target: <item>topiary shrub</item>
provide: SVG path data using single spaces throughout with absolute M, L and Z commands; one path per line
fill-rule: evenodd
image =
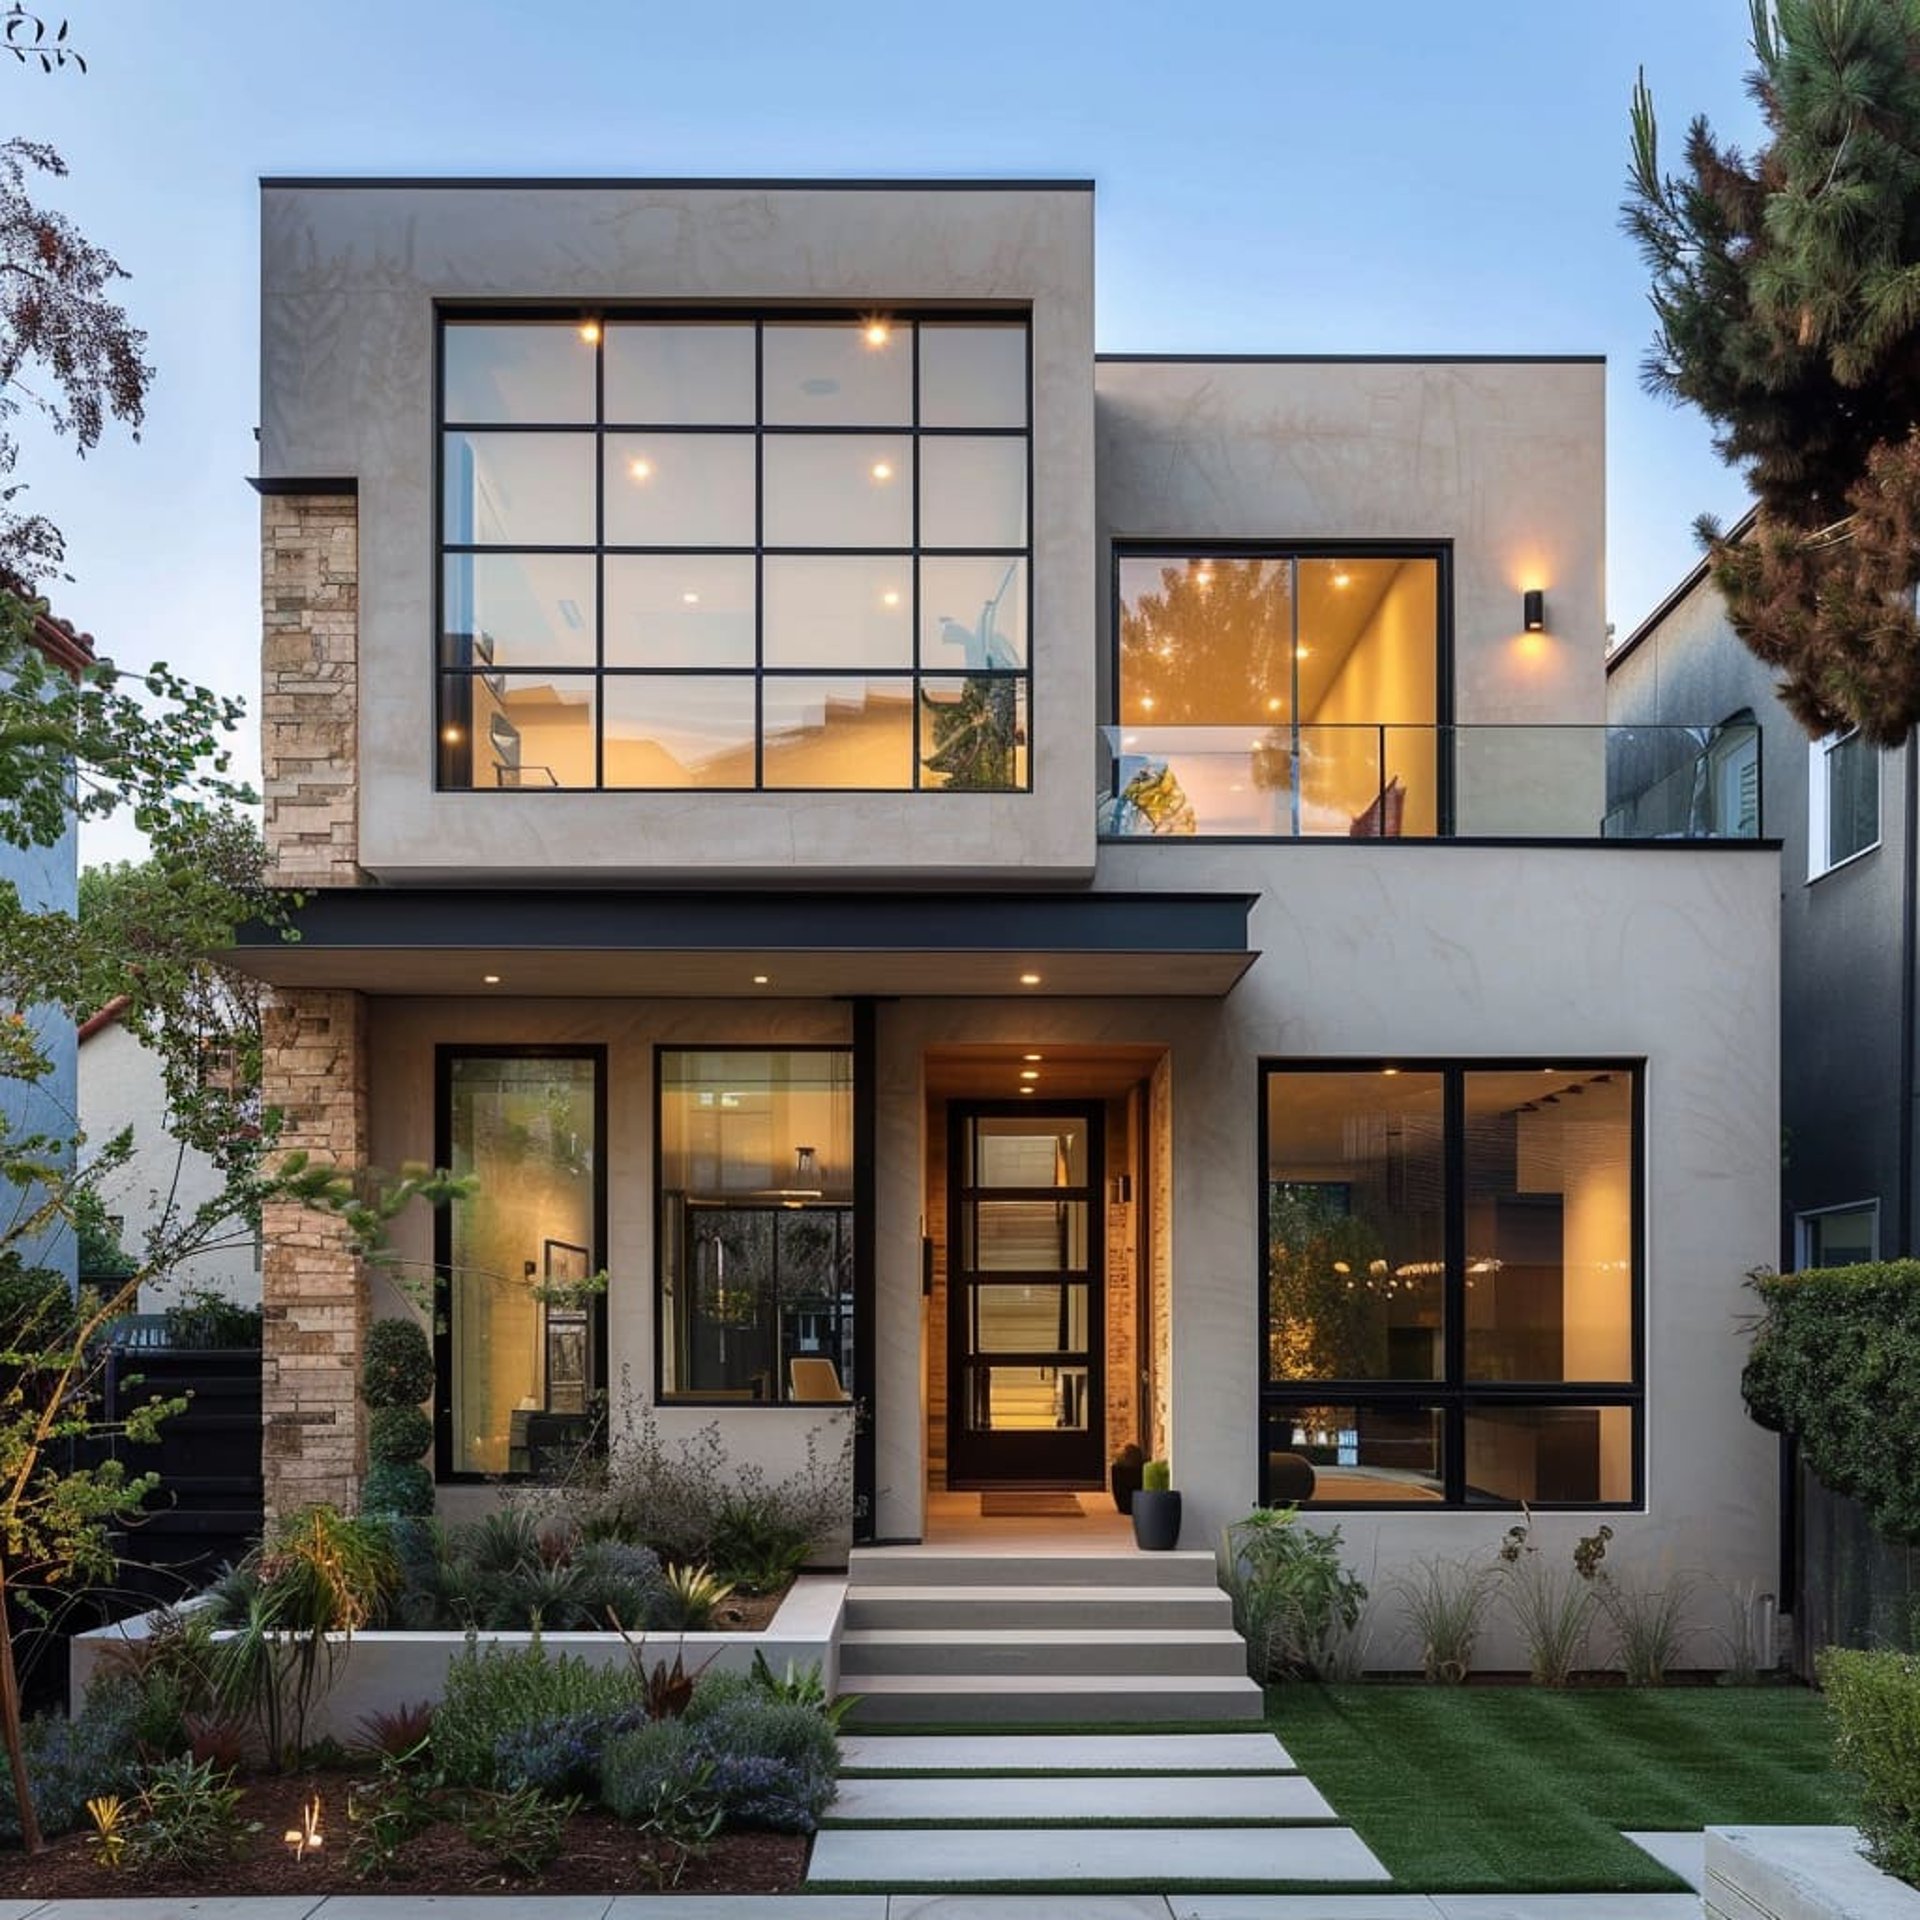
M 434 1393 L 434 1360 L 426 1334 L 418 1322 L 408 1317 L 377 1320 L 368 1330 L 362 1364 L 361 1398 L 370 1409 L 417 1407 Z
M 423 1518 L 432 1514 L 434 1507 L 434 1487 L 431 1473 L 425 1466 L 414 1462 L 374 1460 L 362 1482 L 360 1506 L 364 1514 Z
M 432 1420 L 419 1406 L 384 1406 L 374 1409 L 367 1424 L 369 1458 L 375 1462 L 406 1463 L 418 1461 L 433 1444 Z
M 1762 1426 L 1797 1435 L 1805 1462 L 1827 1488 L 1860 1501 L 1877 1531 L 1894 1541 L 1920 1542 L 1920 1480 L 1910 1464 L 1920 1456 L 1920 1261 L 1907 1260 L 1785 1274 L 1757 1273 L 1751 1277 L 1764 1307 L 1741 1382 L 1749 1411 Z
M 1838 1764 L 1863 1782 L 1860 1826 L 1875 1862 L 1888 1872 L 1920 1885 L 1920 1658 L 1889 1651 L 1859 1651 L 1829 1648 L 1819 1656 L 1816 1668 L 1834 1720 Z

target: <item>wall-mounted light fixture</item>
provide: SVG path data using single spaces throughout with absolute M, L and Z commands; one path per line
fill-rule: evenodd
M 1523 594 L 1523 627 L 1526 632 L 1540 632 L 1544 630 L 1544 598 L 1543 589 L 1526 589 Z

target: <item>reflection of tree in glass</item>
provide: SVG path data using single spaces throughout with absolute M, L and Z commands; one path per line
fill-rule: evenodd
M 836 1279 L 836 1221 L 834 1213 L 802 1209 L 781 1214 L 778 1229 L 779 1283 L 783 1304 L 792 1307 L 822 1307 L 832 1302 Z
M 1268 1192 L 1269 1380 L 1374 1379 L 1387 1374 L 1387 1302 L 1366 1284 L 1371 1264 L 1383 1254 L 1382 1238 L 1370 1224 L 1345 1213 L 1345 1189 L 1275 1181 Z
M 1293 618 L 1290 572 L 1285 563 L 1252 559 L 1174 562 L 1161 567 L 1159 591 L 1130 591 L 1122 604 L 1120 619 L 1122 721 L 1156 726 L 1265 724 L 1288 715 L 1292 674 Z
M 1018 682 L 1008 677 L 969 677 L 956 701 L 922 695 L 933 730 L 933 749 L 922 762 L 930 773 L 944 776 L 943 785 L 950 791 L 1009 791 L 1017 788 L 1017 750 L 1021 743 L 1018 721 Z

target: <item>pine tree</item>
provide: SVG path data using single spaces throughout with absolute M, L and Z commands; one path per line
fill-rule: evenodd
M 1920 629 L 1913 590 L 1920 581 L 1920 0 L 1753 0 L 1751 92 L 1768 134 L 1751 159 L 1717 141 L 1703 117 L 1690 124 L 1679 177 L 1661 172 L 1653 103 L 1642 77 L 1633 98 L 1631 188 L 1622 214 L 1650 269 L 1657 334 L 1642 371 L 1649 390 L 1698 408 L 1713 423 L 1715 448 L 1744 474 L 1756 497 L 1752 525 L 1736 540 L 1705 516 L 1698 527 L 1735 630 L 1754 654 L 1780 672 L 1780 696 L 1812 734 L 1856 726 L 1877 745 L 1897 745 L 1920 717 Z

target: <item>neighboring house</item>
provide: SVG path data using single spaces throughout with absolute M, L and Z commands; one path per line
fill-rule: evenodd
M 1782 842 L 1780 933 L 1781 1215 L 1767 1263 L 1789 1268 L 1840 1264 L 1914 1252 L 1916 876 L 1915 790 L 1920 774 L 1911 744 L 1883 754 L 1853 733 L 1812 741 L 1777 701 L 1773 672 L 1739 641 L 1704 562 L 1613 652 L 1607 663 L 1608 718 L 1619 727 L 1657 726 L 1683 716 L 1737 723 L 1758 719 L 1758 744 L 1720 755 L 1710 778 L 1724 810 L 1747 817 L 1764 801 L 1767 830 Z M 1730 973 L 1747 968 L 1758 956 L 1730 945 L 1725 958 Z M 1736 723 L 1724 731 L 1728 743 L 1747 730 Z
M 121 1022 L 125 1000 L 115 1000 L 79 1028 L 79 1110 L 88 1142 L 97 1148 L 131 1127 L 133 1151 L 127 1162 L 102 1182 L 101 1198 L 124 1249 L 138 1259 L 159 1222 L 191 1220 L 201 1206 L 220 1195 L 226 1183 L 208 1156 L 174 1137 L 163 1060 Z M 215 1233 L 206 1250 L 180 1263 L 163 1282 L 142 1286 L 139 1311 L 160 1313 L 194 1291 L 214 1292 L 242 1306 L 259 1305 L 261 1285 L 259 1236 L 239 1221 Z
M 473 1511 L 628 1379 L 676 1433 L 717 1422 L 732 1450 L 784 1470 L 857 1400 L 857 1531 L 890 1542 L 963 1526 L 956 1489 L 1093 1488 L 1127 1442 L 1169 1457 L 1196 1545 L 1261 1498 L 1307 1497 L 1378 1580 L 1425 1552 L 1490 1555 L 1518 1506 L 1608 1515 L 1616 1549 L 1770 1584 L 1777 1542 L 1773 1447 L 1740 1406 L 1742 1274 L 1775 1251 L 1778 850 L 1749 818 L 1728 838 L 1687 804 L 1718 738 L 1683 726 L 1614 754 L 1604 729 L 1604 369 L 1598 358 L 1095 356 L 1092 190 L 1077 183 L 306 182 L 263 186 L 264 781 L 274 871 L 308 895 L 297 942 L 265 934 L 239 957 L 269 983 L 265 1086 L 294 1143 L 383 1168 L 434 1160 L 480 1176 L 477 1198 L 401 1224 L 402 1251 L 439 1270 L 437 1472 L 447 1513 Z M 269 1503 L 352 1497 L 363 1456 L 354 1371 L 367 1309 L 345 1250 L 294 1212 L 265 1232 Z
M 38 1134 L 66 1144 L 67 1159 L 78 1127 L 77 1044 L 73 1022 L 60 1008 L 40 1007 L 22 1011 L 51 1070 L 37 1081 L 0 1080 L 0 1124 L 11 1139 Z M 78 833 L 70 818 L 59 840 L 50 846 L 15 847 L 0 841 L 0 880 L 12 885 L 30 912 L 78 912 Z M 32 639 L 51 663 L 77 677 L 95 659 L 92 638 L 45 614 L 35 617 Z M 76 1280 L 76 1248 L 72 1232 L 63 1226 L 10 1244 L 23 1260 L 58 1272 L 71 1284 Z M 39 1190 L 0 1186 L 0 1204 L 10 1225 L 16 1224 L 44 1198 Z

